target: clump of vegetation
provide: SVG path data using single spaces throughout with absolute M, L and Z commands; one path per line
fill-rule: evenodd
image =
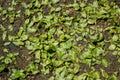
M 33 79 L 38 80 L 43 77 L 35 78 L 37 77 L 29 77 L 32 76 L 43 75 L 45 76 L 50 75 L 42 79 L 46 80 L 100 80 L 118 80 L 120 75 L 120 68 L 119 70 L 120 64 L 120 16 L 120 10 L 119 6 L 114 3 L 107 0 L 92 0 L 92 3 L 88 0 L 72 0 L 69 2 L 66 0 L 28 0 L 24 1 L 20 0 L 11 0 L 11 2 L 8 1 L 9 5 L 7 6 L 4 4 L 0 6 L 0 15 L 1 17 L 0 22 L 2 22 L 0 25 L 0 49 L 0 74 L 4 73 L 8 69 L 7 76 L 3 79 L 14 80 L 21 79 L 19 80 L 28 79 L 26 80 Z

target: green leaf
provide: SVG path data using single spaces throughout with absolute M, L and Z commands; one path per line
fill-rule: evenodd
M 79 65 L 76 64 L 74 70 L 73 68 L 74 73 L 78 73 L 79 71 L 79 67 L 80 69 Z
M 84 73 L 78 76 L 78 80 L 85 80 L 86 79 L 88 74 L 86 73 Z
M 29 24 L 30 20 L 31 19 L 26 19 L 24 23 L 24 25 L 25 25 Z
M 120 51 L 119 50 L 117 54 L 120 55 Z
M 15 9 L 12 7 L 8 7 L 8 11 L 13 11 Z
M 53 59 L 52 58 L 52 62 L 55 67 L 61 66 L 60 65 L 64 62 L 62 60 L 58 60 L 60 61 Z
M 105 67 L 109 66 L 108 65 L 108 63 L 106 59 L 102 59 L 102 65 Z
M 25 70 L 20 70 L 12 69 L 12 73 L 10 77 L 12 78 L 10 79 L 17 79 L 18 78 L 23 79 L 27 76 L 23 73 L 24 71 Z
M 4 59 L 4 56 L 0 56 L 0 61 Z
M 25 11 L 25 15 L 31 16 L 30 15 L 31 13 L 29 9 L 26 9 Z
M 82 56 L 81 54 L 81 59 L 88 59 L 92 58 L 92 56 L 91 51 L 85 51 L 87 52 L 83 52 Z
M 5 64 L 8 64 L 13 62 L 13 64 L 16 60 L 16 56 L 18 56 L 18 53 L 11 53 L 7 54 L 7 55 L 3 61 Z
M 32 72 L 32 74 L 37 74 L 39 72 L 38 67 L 38 65 L 33 63 L 34 62 L 30 62 L 28 66 L 28 67 L 27 71 L 30 72 Z
M 120 63 L 120 58 L 118 58 L 118 62 Z
M 112 52 L 113 55 L 117 55 L 118 53 L 118 51 L 116 51 Z
M 69 74 L 68 76 L 67 74 L 66 80 L 72 80 L 74 76 L 73 74 Z
M 86 6 L 86 5 L 83 1 L 80 5 L 81 8 L 82 6 L 82 8 Z
M 50 69 L 48 68 L 43 67 L 41 71 L 43 75 L 44 74 L 45 75 L 49 73 L 50 71 Z
M 23 42 L 19 40 L 15 41 L 13 43 L 18 46 L 23 45 L 24 45 L 24 42 Z
M 6 57 L 4 60 L 5 64 L 8 64 L 12 62 L 12 61 L 10 57 Z
M 60 11 L 61 9 L 61 7 L 58 7 L 54 10 L 56 11 Z
M 75 3 L 74 2 L 73 6 L 75 10 L 79 10 L 80 8 L 79 9 L 79 4 Z
M 11 25 L 8 26 L 9 31 L 13 31 L 13 26 Z
M 104 50 L 100 47 L 97 47 L 99 48 L 95 48 L 92 52 L 95 54 L 92 56 L 98 57 L 96 56 L 100 56 L 99 55 L 104 53 L 105 54 Z
M 32 27 L 34 25 L 34 21 L 31 21 L 28 26 L 28 28 Z
M 59 80 L 66 80 L 64 78 L 67 73 L 66 68 L 65 66 L 64 68 L 60 74 L 58 74 L 56 79 Z
M 18 37 L 21 37 L 22 33 L 23 33 L 24 29 L 23 27 L 20 27 L 19 32 L 17 34 Z
M 0 26 L 0 30 L 5 31 L 5 29 L 1 23 Z
M 48 79 L 49 80 L 55 80 L 53 76 Z
M 4 48 L 3 51 L 3 52 L 7 52 L 8 53 L 9 52 L 8 49 Z
M 98 6 L 98 1 L 94 1 L 93 4 L 93 5 L 96 9 Z
M 71 40 L 69 40 L 64 43 L 59 44 L 61 45 L 61 47 L 66 49 L 71 47 L 72 45 L 72 44 Z
M 102 75 L 104 78 L 108 78 L 108 74 L 102 69 L 100 69 L 102 73 Z
M 113 41 L 117 41 L 119 39 L 118 35 L 113 35 L 112 39 Z
M 107 80 L 117 80 L 117 77 L 114 75 L 113 75 Z
M 35 60 L 36 58 L 35 62 L 39 63 L 40 61 L 40 50 L 37 50 L 35 53 Z
M 2 72 L 5 68 L 5 64 L 1 64 L 0 67 L 0 72 Z
M 55 28 L 51 28 L 48 32 L 48 36 L 50 39 L 53 35 L 55 31 Z
M 7 10 L 3 10 L 2 13 L 2 14 L 6 14 L 7 12 Z
M 86 12 L 84 10 L 82 13 L 81 11 L 81 16 L 84 18 L 88 17 L 87 16 Z
M 10 23 L 14 23 L 14 17 L 11 17 L 10 19 L 9 17 Z
M 54 4 L 59 2 L 59 0 L 52 0 L 53 5 Z
M 35 6 L 39 8 L 41 6 L 38 0 L 35 1 Z
M 109 46 L 109 50 L 114 50 L 116 47 L 116 45 L 112 44 Z
M 21 35 L 21 40 L 23 41 L 28 39 L 28 35 L 24 34 Z
M 96 79 L 100 79 L 100 73 L 98 72 L 94 72 L 93 75 Z
M 42 20 L 43 16 L 44 15 L 40 12 L 41 13 L 38 13 L 37 21 L 38 21 Z
M 5 40 L 7 35 L 7 31 L 4 31 L 2 35 L 2 39 Z
M 88 22 L 88 24 L 94 24 L 95 22 L 95 20 L 89 19 Z

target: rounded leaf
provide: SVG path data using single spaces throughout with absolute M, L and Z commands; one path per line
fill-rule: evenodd
M 112 44 L 109 46 L 109 50 L 114 50 L 116 47 L 116 45 Z

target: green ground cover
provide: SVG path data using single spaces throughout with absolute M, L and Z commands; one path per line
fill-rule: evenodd
M 119 80 L 120 78 L 120 7 L 119 9 L 120 4 L 119 0 L 115 2 L 114 0 L 24 0 L 0 0 L 0 80 Z

